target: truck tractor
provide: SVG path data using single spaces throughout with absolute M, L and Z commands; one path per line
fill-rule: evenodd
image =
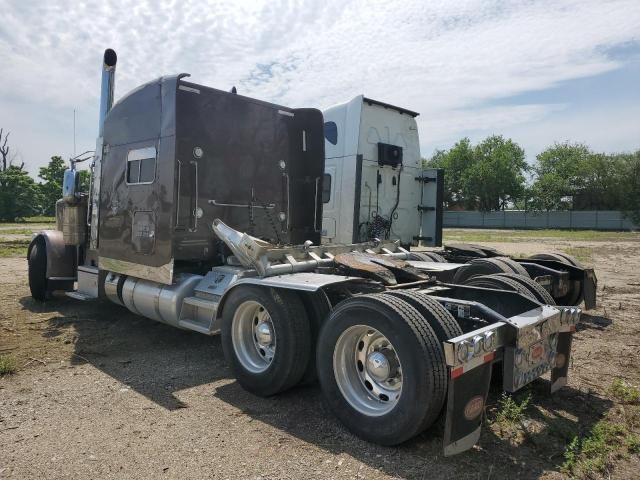
M 326 157 L 322 196 L 323 201 L 322 242 L 327 243 L 354 243 L 376 239 L 397 240 L 404 246 L 421 244 L 430 247 L 442 247 L 442 221 L 444 172 L 439 169 L 423 169 L 416 119 L 419 113 L 359 95 L 350 101 L 323 110 Z M 464 269 L 454 267 L 445 279 L 454 283 L 466 284 L 478 275 L 501 274 L 517 274 L 534 279 L 559 305 L 579 305 L 583 300 L 587 310 L 595 306 L 596 277 L 592 269 L 586 268 L 571 256 L 551 252 L 534 255 L 526 259 L 512 258 L 493 249 L 475 245 L 451 244 L 439 249 L 412 253 L 411 259 L 462 264 L 469 263 Z M 497 287 L 498 279 L 490 282 Z
M 76 159 L 64 175 L 63 198 L 56 205 L 56 229 L 38 232 L 28 247 L 29 286 L 36 301 L 54 300 L 60 292 L 79 301 L 110 301 L 139 315 L 179 328 L 220 337 L 224 356 L 240 386 L 259 396 L 275 395 L 302 383 L 318 382 L 329 408 L 358 437 L 384 445 L 397 445 L 428 429 L 442 414 L 445 416 L 444 451 L 449 456 L 470 449 L 479 440 L 482 418 L 493 372 L 507 393 L 517 391 L 547 373 L 551 393 L 566 384 L 573 336 L 581 310 L 573 305 L 557 305 L 548 291 L 530 277 L 527 264 L 553 267 L 564 263 L 554 259 L 517 263 L 505 257 L 483 255 L 482 261 L 494 266 L 489 272 L 472 263 L 442 262 L 436 255 L 410 250 L 416 240 L 399 232 L 434 210 L 412 208 L 419 196 L 406 201 L 404 186 L 438 185 L 414 160 L 418 159 L 414 114 L 361 98 L 363 112 L 366 105 L 402 115 L 410 145 L 389 138 L 361 137 L 380 144 L 366 153 L 353 143 L 343 149 L 341 166 L 327 142 L 340 145 L 340 132 L 349 131 L 353 142 L 357 135 L 336 121 L 338 142 L 317 108 L 294 109 L 189 82 L 186 74 L 167 76 L 145 83 L 113 103 L 117 54 L 111 49 L 104 51 L 97 145 L 92 160 L 89 192 L 79 192 Z M 370 216 L 376 187 L 390 199 L 395 194 L 394 210 Z M 339 169 L 356 168 L 354 177 L 336 182 Z M 349 213 L 329 231 L 326 219 Z M 353 185 L 360 191 L 350 197 L 335 195 Z M 467 250 L 447 253 L 452 259 L 471 257 Z M 563 268 L 557 275 L 586 271 L 578 266 Z M 396 212 L 414 217 L 394 223 Z M 324 225 L 331 242 L 321 243 Z M 454 277 L 464 271 L 467 279 L 456 283 Z M 382 195 L 375 212 L 384 211 Z

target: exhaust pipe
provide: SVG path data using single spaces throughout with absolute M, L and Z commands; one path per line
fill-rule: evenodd
M 106 49 L 104 53 L 103 60 L 101 87 L 100 107 L 99 118 L 99 131 L 98 136 L 102 138 L 105 117 L 110 110 L 113 104 L 115 81 L 115 72 L 117 60 L 117 53 L 112 49 Z

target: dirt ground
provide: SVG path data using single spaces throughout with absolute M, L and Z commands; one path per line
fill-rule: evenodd
M 548 382 L 540 378 L 527 391 L 533 395 L 524 420 L 516 431 L 505 432 L 491 420 L 499 393 L 492 392 L 479 447 L 449 459 L 442 456 L 442 422 L 401 447 L 387 448 L 363 442 L 346 431 L 324 405 L 318 386 L 299 388 L 270 399 L 258 398 L 240 389 L 224 362 L 219 338 L 179 330 L 135 316 L 110 303 L 84 303 L 61 297 L 42 305 L 29 298 L 26 261 L 21 258 L 0 258 L 0 353 L 16 357 L 18 372 L 0 377 L 0 478 L 204 478 L 301 479 L 368 478 L 445 479 L 562 478 L 563 451 L 571 438 L 589 431 L 604 416 L 618 417 L 624 407 L 608 397 L 607 390 L 616 376 L 633 385 L 640 385 L 640 236 L 638 241 L 610 242 L 567 242 L 556 238 L 529 242 L 487 244 L 513 254 L 553 250 L 580 249 L 594 264 L 598 278 L 599 308 L 586 314 L 574 341 L 574 352 L 569 385 L 551 397 L 546 394 Z M 636 454 L 615 459 L 605 475 L 611 478 L 636 478 L 640 462 Z

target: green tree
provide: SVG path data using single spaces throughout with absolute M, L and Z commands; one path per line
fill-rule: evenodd
M 478 209 L 484 211 L 505 209 L 508 204 L 524 196 L 525 188 L 525 179 L 524 174 L 529 168 L 526 162 L 524 150 L 510 139 L 506 139 L 500 135 L 491 135 L 473 149 L 473 162 L 463 175 L 463 190 L 467 198 L 474 198 Z
M 82 192 L 88 193 L 89 192 L 90 180 L 90 171 L 88 170 L 80 170 L 79 173 L 80 178 L 79 187 L 79 191 Z
M 621 193 L 621 202 L 620 209 L 626 212 L 628 217 L 637 225 L 640 225 L 640 149 L 635 152 L 630 154 L 620 154 L 616 156 L 620 162 L 622 174 L 620 179 L 619 190 Z
M 38 187 L 34 180 L 29 175 L 22 165 L 18 166 L 14 165 L 9 165 L 5 168 L 0 169 L 0 221 L 8 221 L 12 222 L 38 213 L 39 197 Z
M 535 168 L 536 178 L 532 186 L 532 206 L 537 209 L 545 210 L 564 209 L 571 207 L 570 197 L 572 197 L 582 190 L 585 184 L 585 169 L 592 154 L 589 148 L 584 144 L 564 142 L 555 144 L 537 155 Z
M 55 215 L 55 205 L 57 200 L 61 198 L 62 194 L 62 187 L 64 175 L 66 168 L 64 160 L 59 156 L 52 156 L 49 164 L 45 167 L 40 168 L 39 176 L 43 181 L 39 186 L 42 199 L 43 214 L 50 216 Z
M 460 206 L 474 208 L 475 201 L 466 197 L 464 189 L 464 176 L 466 172 L 474 162 L 474 153 L 469 138 L 464 138 L 459 141 L 448 151 L 442 150 L 437 150 L 433 156 L 426 162 L 426 166 L 430 168 L 441 168 L 445 170 L 445 184 L 444 188 L 445 192 L 445 201 L 449 207 Z

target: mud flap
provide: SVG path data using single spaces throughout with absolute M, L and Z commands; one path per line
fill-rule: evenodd
M 555 365 L 550 374 L 551 393 L 555 392 L 566 385 L 567 383 L 568 370 L 570 362 L 570 356 L 572 344 L 573 332 L 561 332 L 559 335 L 556 351 Z
M 490 385 L 492 369 L 492 362 L 487 362 L 466 372 L 454 378 L 452 374 L 449 381 L 444 439 L 444 452 L 445 456 L 455 455 L 469 449 L 475 445 L 480 436 L 484 408 Z
M 597 279 L 593 270 L 594 269 L 585 269 L 584 273 L 583 288 L 583 294 L 585 306 L 585 309 L 589 310 L 596 307 L 596 299 Z

